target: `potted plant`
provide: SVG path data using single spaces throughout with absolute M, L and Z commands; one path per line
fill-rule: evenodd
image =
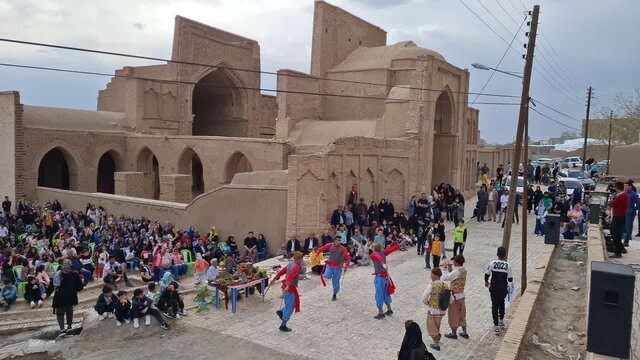
M 212 291 L 206 286 L 199 288 L 196 294 L 195 300 L 198 308 L 198 312 L 202 311 L 207 309 L 208 305 L 208 299 L 212 297 Z

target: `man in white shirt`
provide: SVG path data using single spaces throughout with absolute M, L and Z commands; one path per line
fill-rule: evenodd
M 116 280 L 124 279 L 126 286 L 133 286 L 128 280 L 123 266 L 115 261 L 115 257 L 112 255 L 110 255 L 108 263 L 104 265 L 103 272 L 103 281 L 107 284 L 111 285 L 116 291 L 117 289 Z
M 507 210 L 508 205 L 508 201 L 509 197 L 508 196 L 508 192 L 503 192 L 503 193 L 500 197 L 500 201 L 501 205 L 499 214 L 497 222 L 502 222 L 502 218 L 505 213 Z
M 0 227 L 0 236 L 1 238 L 5 238 L 8 237 L 9 233 L 8 228 L 3 224 L 1 224 Z

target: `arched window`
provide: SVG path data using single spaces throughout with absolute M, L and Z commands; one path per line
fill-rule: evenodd
M 75 190 L 77 182 L 77 166 L 72 156 L 64 149 L 60 147 L 56 147 L 45 154 L 40 161 L 38 171 L 38 186 L 62 189 L 65 190 Z
M 235 174 L 245 172 L 252 172 L 252 166 L 246 156 L 240 152 L 234 152 L 227 161 L 225 167 L 225 184 L 231 183 Z
M 180 174 L 191 175 L 192 177 L 192 196 L 195 197 L 203 193 L 205 189 L 202 163 L 199 157 L 192 148 L 185 149 L 180 157 L 178 164 L 178 170 Z
M 114 175 L 117 170 L 117 164 L 116 159 L 120 158 L 118 154 L 111 150 L 106 152 L 101 156 L 99 160 L 97 169 L 96 190 L 97 192 L 115 194 L 115 184 Z
M 159 163 L 157 158 L 153 152 L 145 146 L 140 152 L 137 159 L 137 166 L 136 170 L 144 174 L 143 182 L 144 180 L 145 197 L 153 199 L 159 199 L 160 192 L 159 173 Z

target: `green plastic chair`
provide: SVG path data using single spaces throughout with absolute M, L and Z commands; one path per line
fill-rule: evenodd
M 89 245 L 90 253 L 90 258 L 93 258 L 94 251 L 95 247 L 95 243 L 93 242 L 92 241 Z
M 190 250 L 188 249 L 182 249 L 180 252 L 183 260 L 186 265 L 187 265 L 188 269 L 187 274 L 189 275 L 193 274 L 193 270 L 195 266 L 195 262 L 193 260 L 192 254 Z
M 25 239 L 27 235 L 27 233 L 22 233 L 24 234 L 19 234 L 17 238 L 19 240 L 17 241 L 23 242 Z
M 60 265 L 59 263 L 55 262 L 54 262 L 49 265 L 49 270 L 51 275 L 55 274 Z
M 23 267 L 22 265 L 15 265 L 17 266 L 13 266 L 12 270 L 14 274 L 15 280 L 15 286 L 17 287 L 17 291 L 18 297 L 21 297 L 25 295 L 27 282 L 23 282 L 19 279 L 21 271 L 22 271 Z

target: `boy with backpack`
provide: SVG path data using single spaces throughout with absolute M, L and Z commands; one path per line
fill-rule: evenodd
M 431 271 L 431 282 L 428 284 L 422 297 L 422 301 L 427 307 L 427 334 L 433 339 L 433 343 L 429 345 L 433 349 L 439 351 L 440 349 L 440 341 L 441 337 L 440 330 L 441 322 L 444 315 L 449 304 L 450 298 L 450 291 L 445 283 L 440 280 L 442 273 L 439 267 L 434 267 Z

